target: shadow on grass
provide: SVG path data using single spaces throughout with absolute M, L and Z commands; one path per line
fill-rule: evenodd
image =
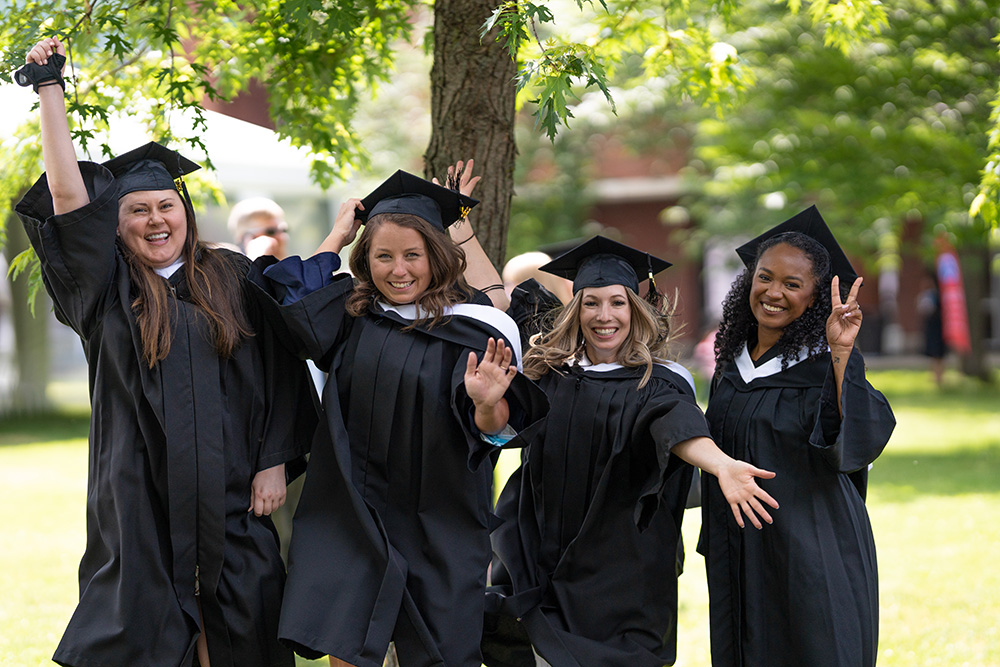
M 64 441 L 74 439 L 87 439 L 89 431 L 89 409 L 61 411 L 36 415 L 8 417 L 0 418 L 0 446 L 19 445 L 46 442 Z
M 869 475 L 869 497 L 876 493 L 880 501 L 904 502 L 928 495 L 955 495 L 981 493 L 1000 493 L 1000 442 L 995 442 L 986 446 L 973 449 L 952 449 L 940 454 L 919 452 L 907 453 L 886 453 L 879 457 Z

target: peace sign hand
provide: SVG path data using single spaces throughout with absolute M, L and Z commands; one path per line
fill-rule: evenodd
M 860 329 L 862 321 L 862 313 L 856 297 L 863 282 L 863 278 L 859 277 L 854 281 L 847 298 L 846 302 L 842 302 L 839 286 L 839 276 L 834 276 L 831 285 L 831 296 L 832 310 L 826 324 L 827 338 L 831 350 L 849 350 L 853 348 L 856 337 Z

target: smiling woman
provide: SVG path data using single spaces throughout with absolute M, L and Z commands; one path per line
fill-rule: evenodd
M 269 514 L 285 500 L 285 463 L 304 457 L 316 419 L 306 367 L 275 343 L 275 333 L 246 297 L 252 265 L 243 256 L 200 244 L 193 211 L 181 178 L 199 166 L 154 141 L 102 164 L 77 161 L 68 127 L 61 80 L 64 46 L 55 38 L 42 40 L 31 51 L 18 77 L 33 84 L 39 94 L 42 145 L 46 172 L 15 207 L 40 261 L 43 281 L 53 301 L 57 318 L 80 336 L 90 367 L 91 414 L 86 549 L 79 568 L 80 600 L 52 659 L 64 666 L 109 665 L 291 666 L 294 655 L 277 641 L 277 627 L 284 573 Z
M 186 241 L 187 221 L 186 211 L 179 193 L 175 190 L 133 191 L 119 198 L 119 235 L 123 243 L 137 259 L 157 269 L 169 267 L 180 259 Z
M 726 453 L 777 472 L 761 484 L 783 504 L 772 526 L 760 532 L 743 531 L 732 519 L 719 484 L 708 478 L 703 488 L 703 528 L 698 550 L 705 555 L 711 607 L 712 665 L 720 666 L 767 664 L 773 667 L 875 665 L 878 639 L 878 578 L 874 540 L 865 505 L 869 465 L 881 454 L 896 422 L 885 398 L 866 381 L 864 360 L 853 345 L 863 319 L 856 300 L 862 282 L 814 206 L 752 240 L 737 250 L 746 267 L 727 295 L 716 343 L 717 370 L 706 415 L 715 439 Z
M 326 419 L 317 432 L 290 543 L 288 580 L 279 635 L 305 657 L 329 655 L 331 664 L 380 667 L 391 639 L 402 664 L 441 664 L 457 667 L 479 667 L 485 581 L 490 559 L 492 456 L 518 430 L 536 420 L 545 408 L 543 395 L 518 372 L 519 340 L 514 322 L 465 280 L 466 254 L 450 237 L 447 228 L 464 218 L 476 201 L 464 194 L 399 171 L 364 199 L 348 199 L 341 207 L 330 235 L 311 258 L 258 259 L 266 280 L 258 294 L 263 308 L 287 328 L 286 342 L 298 355 L 312 358 L 329 376 L 323 397 Z M 341 265 L 336 254 L 361 232 L 350 253 L 351 275 L 333 272 Z M 491 282 L 500 283 L 493 268 Z
M 754 481 L 772 474 L 724 455 L 710 439 L 706 421 L 695 400 L 691 374 L 669 359 L 671 332 L 662 297 L 651 278 L 670 263 L 604 237 L 596 237 L 540 268 L 573 281 L 574 298 L 559 312 L 552 329 L 532 338 L 532 347 L 525 356 L 525 374 L 536 380 L 549 399 L 552 412 L 539 426 L 521 434 L 528 442 L 521 464 L 501 493 L 496 512 L 503 522 L 491 536 L 495 555 L 484 651 L 486 665 L 529 667 L 540 665 L 621 665 L 655 667 L 674 663 L 677 608 L 677 562 L 681 522 L 694 464 L 719 477 L 737 522 L 746 517 L 757 527 L 770 518 L 764 505 L 776 506 Z M 530 281 L 515 289 L 512 310 L 525 313 L 518 299 L 529 297 Z M 640 276 L 650 278 L 646 298 L 639 298 Z

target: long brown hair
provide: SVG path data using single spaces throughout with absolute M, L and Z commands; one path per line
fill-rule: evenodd
M 181 197 L 186 215 L 186 238 L 181 255 L 191 303 L 197 306 L 208 319 L 215 349 L 222 358 L 231 357 L 245 337 L 253 336 L 253 332 L 245 311 L 241 286 L 235 265 L 220 252 L 208 247 L 199 241 L 194 213 L 185 198 Z M 131 304 L 138 323 L 145 358 L 151 369 L 169 354 L 174 331 L 172 316 L 176 317 L 177 305 L 168 298 L 169 285 L 146 263 L 138 259 L 124 243 L 119 242 L 119 247 L 126 259 L 135 296 Z
M 451 240 L 449 236 L 417 216 L 399 213 L 386 213 L 376 215 L 368 220 L 357 243 L 353 247 L 349 260 L 350 269 L 357 282 L 345 308 L 349 314 L 356 317 L 366 314 L 380 294 L 373 282 L 369 260 L 369 254 L 375 233 L 384 223 L 415 230 L 422 236 L 426 248 L 431 275 L 428 289 L 416 299 L 415 305 L 428 315 L 415 321 L 413 325 L 426 323 L 429 328 L 439 324 L 445 316 L 444 311 L 449 306 L 467 302 L 474 292 L 463 277 L 467 266 L 464 251 Z
M 616 362 L 625 367 L 646 368 L 639 382 L 640 389 L 647 384 L 651 376 L 654 362 L 668 360 L 673 339 L 671 334 L 672 307 L 666 306 L 667 300 L 660 295 L 663 305 L 659 310 L 626 287 L 625 292 L 630 309 L 630 332 L 616 354 Z M 523 362 L 524 374 L 532 380 L 538 380 L 546 373 L 573 360 L 579 361 L 583 358 L 586 348 L 580 321 L 584 290 L 580 289 L 574 296 L 572 300 L 561 309 L 551 330 L 534 336 L 529 350 L 524 356 Z

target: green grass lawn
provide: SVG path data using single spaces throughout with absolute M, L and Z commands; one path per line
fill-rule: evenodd
M 993 513 L 1000 510 L 1000 388 L 987 389 L 953 375 L 943 393 L 933 388 L 925 371 L 880 371 L 870 373 L 871 382 L 888 396 L 899 422 L 891 442 L 871 471 L 868 504 L 879 552 L 881 620 L 879 666 L 939 666 L 1000 667 L 1000 524 Z M 76 567 L 83 549 L 87 459 L 85 415 L 78 413 L 41 420 L 0 421 L 0 485 L 9 509 L 5 529 L 0 537 L 0 665 L 23 667 L 47 664 L 74 606 L 76 595 Z M 709 666 L 708 611 L 703 559 L 694 551 L 700 520 L 697 510 L 687 512 L 684 528 L 688 557 L 685 574 L 681 577 L 677 664 L 686 667 Z

